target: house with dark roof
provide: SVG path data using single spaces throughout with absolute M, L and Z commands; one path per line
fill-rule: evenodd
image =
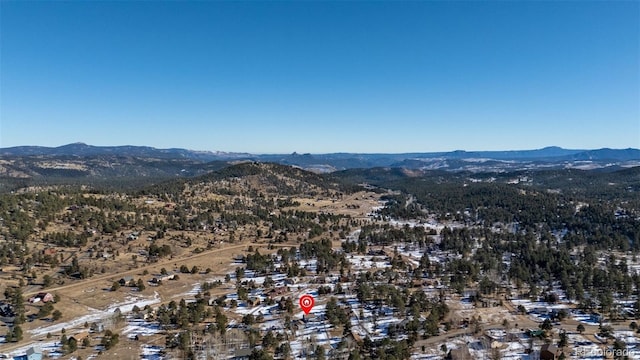
M 13 308 L 11 305 L 11 304 L 0 302 L 0 316 L 7 317 L 11 317 L 15 315 Z
M 544 344 L 541 349 L 540 354 L 540 359 L 543 360 L 554 360 L 559 358 L 560 354 L 560 352 L 557 346 L 552 344 Z

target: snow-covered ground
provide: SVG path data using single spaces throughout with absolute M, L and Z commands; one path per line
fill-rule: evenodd
M 31 344 L 23 346 L 14 350 L 9 353 L 9 356 L 13 357 L 23 355 L 25 355 L 27 350 L 32 347 L 40 349 L 43 353 L 48 355 L 48 358 L 59 358 L 64 355 L 61 351 L 61 344 L 57 341 L 47 341 L 45 342 L 31 343 Z
M 128 317 L 127 321 L 127 325 L 122 331 L 122 335 L 126 335 L 130 339 L 135 338 L 136 335 L 141 336 L 147 336 L 159 333 L 161 329 L 159 324 L 155 322 L 148 322 L 143 319 L 139 319 L 132 317 Z
M 626 345 L 629 350 L 628 354 L 626 354 L 629 358 L 634 359 L 640 359 L 640 339 L 638 338 L 638 334 L 632 331 L 614 331 L 613 336 L 617 339 L 622 340 Z
M 514 307 L 517 307 L 521 305 L 525 308 L 527 312 L 529 317 L 533 320 L 537 322 L 542 322 L 546 319 L 549 319 L 552 311 L 567 310 L 565 311 L 570 312 L 570 305 L 566 303 L 556 303 L 554 304 L 546 302 L 537 301 L 533 301 L 526 299 L 512 299 L 511 301 Z
M 592 314 L 588 314 L 584 312 L 578 310 L 574 310 L 572 311 L 571 312 L 571 318 L 582 323 L 589 325 L 597 326 L 601 323 L 598 317 Z
M 500 357 L 502 359 L 518 360 L 523 359 L 528 359 L 529 355 L 526 353 L 526 349 L 525 345 L 524 345 L 519 342 L 506 342 L 506 348 L 499 349 Z
M 347 258 L 351 264 L 353 270 L 365 270 L 374 268 L 377 269 L 382 269 L 386 268 L 391 267 L 390 262 L 386 260 L 381 256 L 376 256 L 348 255 Z
M 162 351 L 162 347 L 160 346 L 146 345 L 142 345 L 141 350 L 141 359 L 150 360 L 158 360 L 162 359 L 161 353 Z
M 91 323 L 100 321 L 114 315 L 117 309 L 120 309 L 121 313 L 125 314 L 131 312 L 134 306 L 138 306 L 141 309 L 148 305 L 154 304 L 160 302 L 159 294 L 156 292 L 153 297 L 128 297 L 125 301 L 109 305 L 106 309 L 102 310 L 87 307 L 88 314 L 76 318 L 68 321 L 38 328 L 28 331 L 35 336 L 43 336 L 49 333 L 53 334 L 59 332 L 63 329 L 69 329 L 81 327 L 86 323 Z
M 603 359 L 602 351 L 598 345 L 590 341 L 581 335 L 577 334 L 568 334 L 568 340 L 571 345 L 572 343 L 572 349 L 570 354 L 568 354 L 570 359 Z
M 122 314 L 129 314 L 136 305 L 141 309 L 148 305 L 154 304 L 160 302 L 159 293 L 155 293 L 153 297 L 130 296 L 124 301 L 111 304 L 103 310 L 88 308 L 89 314 L 78 317 L 68 321 L 38 328 L 28 331 L 35 336 L 42 336 L 48 333 L 55 334 L 59 333 L 63 328 L 67 330 L 75 328 L 84 328 L 84 323 L 89 323 L 98 322 L 114 315 L 118 308 Z M 137 335 L 142 336 L 156 334 L 161 330 L 156 322 L 149 323 L 130 315 L 127 318 L 127 324 L 122 333 L 131 339 Z M 32 347 L 36 347 L 40 349 L 50 358 L 58 358 L 63 356 L 59 341 L 41 341 L 25 345 L 9 353 L 10 356 L 16 356 L 25 354 L 28 349 Z M 160 347 L 143 345 L 142 349 L 143 359 L 160 359 Z
M 439 235 L 441 230 L 445 227 L 445 225 L 434 220 L 430 220 L 425 223 L 414 220 L 407 220 L 409 221 L 392 219 L 388 222 L 393 226 L 399 227 L 403 227 L 406 225 L 413 228 L 414 227 L 421 226 L 425 228 L 425 229 L 436 230 Z M 459 225 L 455 224 L 450 224 L 449 227 L 459 227 Z
M 296 332 L 296 339 L 290 343 L 292 354 L 294 358 L 303 358 L 305 353 L 305 348 L 312 344 L 330 346 L 335 348 L 342 338 L 340 337 L 332 337 L 329 332 L 333 327 L 324 320 L 324 313 L 326 309 L 325 305 L 319 305 L 314 307 L 309 316 L 305 316 L 305 319 Z M 302 319 L 304 314 L 300 311 L 293 316 L 297 319 Z
M 317 269 L 317 260 L 315 259 L 311 259 L 309 260 L 299 260 L 298 262 L 300 267 L 305 269 L 307 272 L 311 272 L 315 273 Z

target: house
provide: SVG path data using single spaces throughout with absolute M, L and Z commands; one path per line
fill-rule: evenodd
M 461 345 L 459 348 L 450 350 L 450 351 L 447 357 L 448 359 L 457 360 L 471 360 L 472 358 L 469 349 L 466 345 Z
M 267 297 L 274 299 L 287 293 L 288 292 L 288 288 L 286 287 L 277 287 L 273 289 L 272 289 L 267 293 Z
M 368 251 L 367 255 L 372 256 L 386 256 L 386 254 L 383 249 L 382 251 L 381 249 L 375 250 L 372 249 Z
M 545 307 L 536 307 L 529 312 L 536 315 L 549 315 L 551 312 L 551 310 Z
M 174 279 L 176 274 L 171 271 L 170 271 L 165 274 L 160 276 L 159 279 L 163 281 L 172 280 Z
M 249 297 L 248 303 L 253 306 L 256 306 L 260 304 L 260 298 L 256 296 L 253 296 Z
M 41 360 L 43 357 L 41 350 L 34 347 L 30 347 L 26 352 L 24 355 L 21 355 L 13 357 L 13 360 Z
M 82 344 L 82 342 L 84 339 L 89 337 L 89 332 L 85 331 L 73 335 L 68 338 L 69 340 L 74 339 L 78 345 Z
M 15 319 L 15 314 L 13 309 L 11 305 L 0 301 L 0 321 L 7 323 L 13 323 Z
M 105 331 L 105 325 L 102 323 L 92 323 L 90 326 L 90 332 L 99 333 L 101 333 Z
M 54 297 L 51 293 L 47 293 L 41 292 L 27 300 L 31 303 L 44 302 L 42 303 L 52 302 L 54 301 Z
M 593 313 L 589 315 L 589 321 L 595 323 L 599 323 L 603 321 L 603 317 L 599 314 L 595 313 Z
M 230 359 L 235 360 L 247 360 L 250 358 L 252 351 L 250 348 L 245 348 L 243 349 L 236 349 L 232 358 Z
M 423 285 L 426 286 L 430 286 L 430 287 L 434 286 L 438 286 L 439 284 L 437 280 L 433 279 L 424 279 L 423 281 Z
M 57 249 L 53 248 L 45 248 L 47 249 L 43 249 L 42 252 L 43 255 L 48 255 L 52 256 L 56 254 L 57 253 Z
M 539 337 L 543 336 L 544 332 L 544 330 L 538 329 L 529 329 L 527 332 L 527 334 L 531 337 Z
M 519 341 L 520 337 L 518 333 L 510 332 L 508 334 L 507 332 L 505 339 L 503 339 L 507 342 L 514 342 Z
M 552 344 L 544 344 L 541 349 L 540 354 L 540 359 L 543 360 L 554 360 L 559 358 L 560 353 L 557 346 Z
M 342 341 L 346 344 L 346 348 L 348 349 L 352 349 L 358 346 L 358 342 L 362 341 L 360 335 L 353 331 L 350 331 L 350 332 L 342 337 Z
M 168 280 L 172 280 L 175 278 L 175 274 L 172 272 L 167 272 L 166 274 L 162 274 L 152 278 L 151 281 L 151 283 L 157 284 Z
M 131 276 L 125 276 L 118 281 L 121 286 L 125 286 L 129 284 L 132 280 L 133 282 L 133 277 Z
M 13 317 L 15 314 L 11 305 L 7 303 L 0 302 L 0 316 L 5 317 Z
M 314 322 L 318 322 L 323 320 L 322 315 L 317 313 L 310 313 L 308 314 L 303 314 L 302 320 L 302 323 Z

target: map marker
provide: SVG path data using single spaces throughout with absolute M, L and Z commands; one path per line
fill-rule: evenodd
M 314 297 L 308 294 L 304 294 L 306 295 L 301 296 L 299 300 L 299 304 L 304 313 L 308 315 L 312 309 L 314 305 Z

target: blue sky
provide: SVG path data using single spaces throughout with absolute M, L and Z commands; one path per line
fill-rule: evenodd
M 98 145 L 136 145 L 260 153 L 389 152 L 525 149 L 556 145 L 568 148 L 640 147 L 640 1 L 490 2 L 386 1 L 366 2 L 146 2 L 138 1 L 78 2 L 1 1 L 0 6 L 0 147 L 23 145 L 57 146 L 75 141 Z

